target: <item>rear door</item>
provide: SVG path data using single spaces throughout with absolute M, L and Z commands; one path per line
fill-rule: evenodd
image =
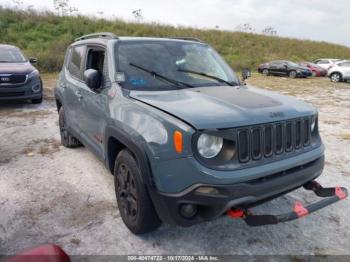
M 97 90 L 90 89 L 85 83 L 79 87 L 79 92 L 82 97 L 81 111 L 79 112 L 80 116 L 80 125 L 81 131 L 80 136 L 86 146 L 87 146 L 102 160 L 104 160 L 104 148 L 103 144 L 104 132 L 106 125 L 107 113 L 109 109 L 108 104 L 109 100 L 108 91 L 110 81 L 108 81 L 106 54 L 106 49 L 104 46 L 96 45 L 88 45 L 86 51 L 83 68 L 83 71 L 90 69 L 94 69 L 98 71 L 102 77 L 101 88 Z
M 81 100 L 78 94 L 79 87 L 83 84 L 82 77 L 82 73 L 83 59 L 85 55 L 85 46 L 81 45 L 79 46 L 74 46 L 70 48 L 69 53 L 67 59 L 67 63 L 64 69 L 65 71 L 64 77 L 65 77 L 64 81 L 60 81 L 60 84 L 64 91 L 63 93 L 64 97 L 64 105 L 66 120 L 68 125 L 77 136 L 80 132 L 80 128 L 79 126 L 80 118 L 79 113 L 81 105 Z

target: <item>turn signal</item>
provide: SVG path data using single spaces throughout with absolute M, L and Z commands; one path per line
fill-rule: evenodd
M 174 134 L 174 146 L 177 153 L 182 153 L 183 147 L 183 140 L 182 133 L 179 131 L 175 131 Z

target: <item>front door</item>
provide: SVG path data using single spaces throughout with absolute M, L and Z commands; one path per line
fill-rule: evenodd
M 79 88 L 79 92 L 82 97 L 82 104 L 80 113 L 81 117 L 80 125 L 81 131 L 80 137 L 91 150 L 102 160 L 104 160 L 104 155 L 103 136 L 106 125 L 106 121 L 108 110 L 108 103 L 109 99 L 108 94 L 108 87 L 105 85 L 107 76 L 105 68 L 107 66 L 105 62 L 105 48 L 101 46 L 88 46 L 87 48 L 86 57 L 84 61 L 83 71 L 90 69 L 96 69 L 100 74 L 102 79 L 101 84 L 101 88 L 96 90 L 92 90 L 85 84 Z
M 349 80 L 350 78 L 350 62 L 346 62 L 342 63 L 342 64 L 344 75 L 344 77 L 343 75 L 344 79 L 345 79 Z
M 282 62 L 278 64 L 278 68 L 277 71 L 279 75 L 288 75 L 288 66 L 286 62 Z

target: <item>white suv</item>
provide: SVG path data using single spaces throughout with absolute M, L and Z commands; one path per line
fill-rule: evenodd
M 338 59 L 318 59 L 312 62 L 323 68 L 327 70 L 335 63 L 338 61 L 341 61 Z
M 350 80 L 350 60 L 344 60 L 342 61 L 336 62 L 328 71 L 327 75 L 331 80 L 333 82 L 338 82 Z

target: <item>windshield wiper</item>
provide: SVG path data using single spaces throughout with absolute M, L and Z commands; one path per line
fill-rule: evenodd
M 211 79 L 217 80 L 219 82 L 224 83 L 230 86 L 236 86 L 237 84 L 232 83 L 218 77 L 207 74 L 203 72 L 199 72 L 191 70 L 180 69 L 176 70 L 180 72 L 190 73 L 203 76 Z
M 167 81 L 167 82 L 172 84 L 178 88 L 180 89 L 184 88 L 181 86 L 191 87 L 189 88 L 195 87 L 191 85 L 183 82 L 171 79 L 160 74 L 156 72 L 145 68 L 141 66 L 137 65 L 133 63 L 129 63 L 129 65 L 147 73 L 148 73 L 154 77 L 154 78 L 163 80 Z

